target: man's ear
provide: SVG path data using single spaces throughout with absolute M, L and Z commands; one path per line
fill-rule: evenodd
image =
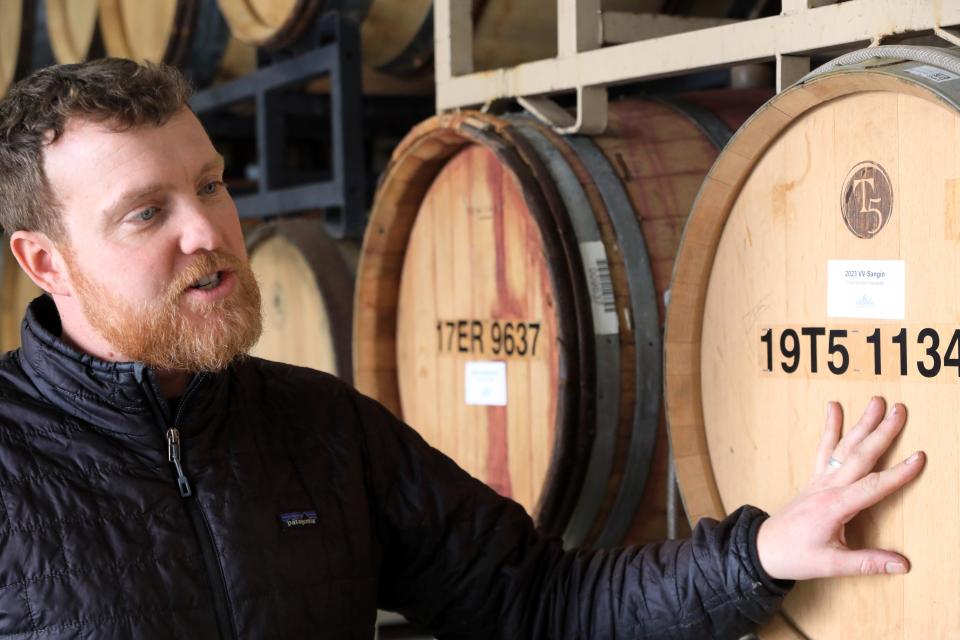
M 48 236 L 40 232 L 18 230 L 10 236 L 10 245 L 12 253 L 20 266 L 37 286 L 48 293 L 67 296 L 71 295 L 71 287 L 62 254 Z

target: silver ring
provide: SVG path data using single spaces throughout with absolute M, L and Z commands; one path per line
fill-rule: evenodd
M 842 462 L 831 456 L 828 462 L 829 466 L 835 469 L 839 469 L 842 465 Z

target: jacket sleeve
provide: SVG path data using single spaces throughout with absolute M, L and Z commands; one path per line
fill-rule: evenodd
M 521 505 L 500 496 L 469 475 L 375 402 L 358 394 L 356 399 L 362 426 L 368 487 L 381 557 L 379 607 L 400 612 L 442 639 L 529 639 L 533 640 L 739 637 L 774 616 L 792 583 L 771 580 L 762 570 L 755 554 L 756 531 L 767 515 L 752 507 L 743 507 L 719 523 L 705 518 L 697 525 L 690 539 L 611 550 L 563 550 L 559 542 L 539 535 Z

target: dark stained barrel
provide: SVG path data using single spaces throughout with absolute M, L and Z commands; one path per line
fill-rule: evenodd
M 664 538 L 667 444 L 660 411 L 662 297 L 685 218 L 702 179 L 719 151 L 713 133 L 739 125 L 767 94 L 748 93 L 688 97 L 683 106 L 648 100 L 613 103 L 605 136 L 564 138 L 524 116 L 497 117 L 471 112 L 439 116 L 417 126 L 397 148 L 377 195 L 362 250 L 355 307 L 354 360 L 357 387 L 379 399 L 470 472 L 528 508 L 542 528 L 572 544 L 612 545 Z

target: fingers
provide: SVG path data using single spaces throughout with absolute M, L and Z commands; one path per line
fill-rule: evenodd
M 817 451 L 815 462 L 815 474 L 820 474 L 830 470 L 829 464 L 829 460 L 839 442 L 843 418 L 843 413 L 839 403 L 831 401 L 827 403 L 827 413 L 825 425 Z
M 842 437 L 833 453 L 837 460 L 844 463 L 862 440 L 874 430 L 884 417 L 885 409 L 885 402 L 883 398 L 874 395 L 868 403 L 863 414 L 856 424 Z
M 824 577 L 873 575 L 882 574 L 900 574 L 907 573 L 910 568 L 908 560 L 900 554 L 888 551 L 876 549 L 852 550 L 838 549 L 828 555 L 824 564 L 823 571 Z
M 918 451 L 896 466 L 886 470 L 869 474 L 843 489 L 838 504 L 844 524 L 862 510 L 872 506 L 902 487 L 916 477 L 922 469 L 925 463 L 925 453 Z
M 879 459 L 889 448 L 893 441 L 902 430 L 906 420 L 906 410 L 902 404 L 895 404 L 891 410 L 883 420 L 859 442 L 855 448 L 850 450 L 838 472 L 836 480 L 841 483 L 851 483 L 861 478 L 874 469 Z

